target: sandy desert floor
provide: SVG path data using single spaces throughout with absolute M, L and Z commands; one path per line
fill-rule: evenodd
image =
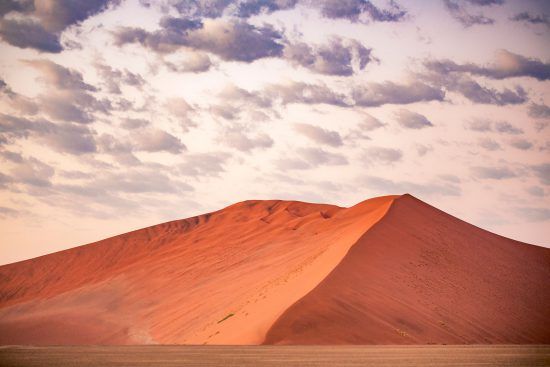
M 436 366 L 440 367 L 453 366 L 483 366 L 487 367 L 526 366 L 533 367 L 550 365 L 550 346 L 517 345 L 480 346 L 110 346 L 36 347 L 0 347 L 0 366 L 119 366 L 127 365 L 136 366 L 232 366 L 370 366 Z

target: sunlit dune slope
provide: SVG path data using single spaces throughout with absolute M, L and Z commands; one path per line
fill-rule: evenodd
M 527 343 L 550 344 L 550 249 L 525 244 L 498 236 L 461 221 L 406 194 L 395 200 L 386 215 L 360 238 L 343 259 L 317 287 L 284 312 L 267 333 L 265 344 L 426 344 L 431 343 L 464 344 L 518 344 Z
M 338 264 L 358 239 L 383 217 L 396 196 L 389 196 L 368 200 L 350 208 L 285 201 L 245 201 L 213 213 L 158 225 L 53 254 L 0 267 L 0 344 L 143 344 L 147 343 L 230 344 L 259 344 L 263 342 L 267 331 L 282 313 L 321 282 Z

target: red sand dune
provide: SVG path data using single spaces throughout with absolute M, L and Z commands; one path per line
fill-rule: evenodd
M 80 247 L 0 267 L 0 344 L 313 344 L 550 343 L 550 250 L 506 239 L 475 227 L 446 214 L 408 195 L 375 198 L 346 209 L 330 205 L 280 201 L 245 201 L 216 212 L 146 228 Z

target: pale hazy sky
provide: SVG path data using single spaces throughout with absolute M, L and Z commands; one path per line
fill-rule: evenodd
M 369 1 L 365 0 L 166 0 L 162 1 L 56 0 L 7 0 L 0 3 L 0 264 L 46 254 L 168 220 L 179 219 L 215 210 L 244 199 L 293 199 L 349 206 L 376 195 L 409 193 L 472 224 L 518 240 L 550 247 L 550 2 L 498 0 Z

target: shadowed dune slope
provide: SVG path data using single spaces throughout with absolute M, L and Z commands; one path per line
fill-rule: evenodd
M 459 344 L 467 343 L 476 344 L 498 343 L 515 344 L 527 343 L 550 344 L 550 250 L 507 239 L 473 226 L 432 207 L 409 195 L 404 195 L 394 201 L 386 215 L 359 239 L 343 259 L 319 285 L 284 312 L 267 333 L 264 344 L 419 344 L 436 343 Z
M 368 200 L 350 208 L 290 201 L 244 201 L 213 213 L 162 224 L 103 240 L 95 243 L 0 267 L 0 344 L 228 344 L 261 344 L 274 321 L 291 305 L 310 291 L 330 273 L 362 235 L 386 213 L 395 195 Z

